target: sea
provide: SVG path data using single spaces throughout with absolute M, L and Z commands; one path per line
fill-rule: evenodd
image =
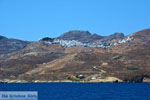
M 6 84 L 0 84 L 0 91 L 37 91 L 38 93 L 38 100 L 150 100 L 150 83 L 10 83 Z

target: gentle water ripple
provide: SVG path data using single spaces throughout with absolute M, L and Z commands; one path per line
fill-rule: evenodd
M 28 83 L 24 84 L 0 84 L 0 91 L 38 91 L 39 96 L 39 100 L 150 100 L 150 83 Z

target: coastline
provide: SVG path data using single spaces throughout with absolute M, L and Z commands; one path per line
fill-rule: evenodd
M 22 84 L 27 83 L 27 84 L 30 83 L 150 83 L 150 82 L 144 82 L 146 81 L 142 82 L 128 82 L 122 81 L 123 82 L 116 81 L 118 82 L 114 81 L 108 81 L 110 82 L 106 81 L 105 82 L 103 81 L 97 81 L 93 82 L 89 81 L 37 81 L 39 82 L 32 81 L 28 82 L 30 81 L 12 81 L 14 82 L 10 81 L 9 82 L 5 81 L 0 81 L 0 84 L 5 84 L 18 83 L 22 83 L 20 84 L 24 83 Z

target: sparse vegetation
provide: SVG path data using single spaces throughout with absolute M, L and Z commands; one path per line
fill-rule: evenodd
M 67 78 L 69 79 L 67 80 L 70 80 L 74 82 L 80 81 L 81 80 L 75 77 L 76 76 L 72 76 Z

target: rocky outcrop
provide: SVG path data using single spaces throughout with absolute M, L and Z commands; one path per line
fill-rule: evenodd
M 119 39 L 124 37 L 124 34 L 122 33 L 115 33 L 109 36 L 101 36 L 97 34 L 91 34 L 91 33 L 87 31 L 83 31 L 75 30 L 74 31 L 70 31 L 63 34 L 59 37 L 56 39 L 69 40 L 76 40 L 80 42 L 87 43 L 99 41 L 100 42 L 106 42 L 110 41 L 114 39 Z
M 109 36 L 106 36 L 99 40 L 99 42 L 108 42 L 115 39 L 121 39 L 125 37 L 123 33 L 115 33 Z
M 63 34 L 59 37 L 56 39 L 70 40 L 76 40 L 80 42 L 87 42 L 85 43 L 90 42 L 101 39 L 103 37 L 96 34 L 93 34 L 93 36 L 90 32 L 86 31 L 72 30 L 74 31 L 70 31 Z
M 0 36 L 0 40 L 9 39 L 3 36 Z

